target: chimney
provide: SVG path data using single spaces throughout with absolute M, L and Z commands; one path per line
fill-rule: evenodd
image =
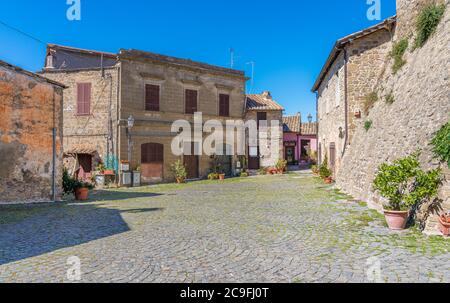
M 50 51 L 48 55 L 47 54 L 46 63 L 46 68 L 49 69 L 53 69 L 55 68 L 54 63 L 55 63 L 54 60 L 54 56 Z
M 264 91 L 262 94 L 262 96 L 266 99 L 270 99 L 271 101 L 272 97 L 270 91 Z

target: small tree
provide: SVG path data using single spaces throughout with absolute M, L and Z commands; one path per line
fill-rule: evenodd
M 374 181 L 374 189 L 380 192 L 382 196 L 389 200 L 384 209 L 396 211 L 406 211 L 425 200 L 429 200 L 437 197 L 439 187 L 442 182 L 441 172 L 439 168 L 426 172 L 422 170 L 418 159 L 420 153 L 416 153 L 405 158 L 397 160 L 390 164 L 385 163 L 381 165 Z
M 178 182 L 182 183 L 186 180 L 187 176 L 187 172 L 185 167 L 182 161 L 180 160 L 179 160 L 172 164 L 171 169 L 176 178 Z
M 326 154 L 323 162 L 319 167 L 319 173 L 320 177 L 324 179 L 328 178 L 332 176 L 332 171 L 329 169 L 328 164 L 328 158 Z

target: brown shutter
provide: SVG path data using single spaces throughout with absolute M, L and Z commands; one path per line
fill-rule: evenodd
M 185 92 L 185 113 L 188 114 L 194 114 L 196 111 L 197 113 L 197 91 L 193 90 L 188 90 L 188 88 Z
M 78 83 L 77 86 L 77 115 L 90 115 L 91 92 L 91 83 Z
M 157 85 L 153 85 L 147 84 L 145 87 L 145 110 L 150 111 L 159 111 L 160 109 L 160 87 Z
M 219 116 L 228 117 L 229 117 L 229 95 L 224 94 L 220 94 L 219 97 Z
M 149 143 L 141 145 L 141 163 L 145 164 L 146 163 L 159 163 L 164 161 L 164 155 L 163 153 L 164 147 L 162 144 L 152 143 Z

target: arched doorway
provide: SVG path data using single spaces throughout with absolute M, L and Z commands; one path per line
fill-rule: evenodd
M 163 177 L 164 157 L 164 147 L 162 144 L 154 143 L 147 143 L 141 145 L 141 178 L 144 183 L 150 183 L 155 182 L 162 181 Z

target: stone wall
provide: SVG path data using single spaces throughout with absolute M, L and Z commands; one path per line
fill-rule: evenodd
M 377 83 L 385 65 L 387 56 L 391 46 L 391 34 L 388 30 L 382 29 L 346 44 L 345 48 L 348 57 L 347 70 L 347 93 L 348 111 L 347 115 L 348 131 L 348 144 L 352 143 L 353 137 L 356 130 L 364 124 L 364 120 L 355 116 L 355 112 L 362 112 L 364 103 L 367 95 L 373 91 Z M 335 164 L 332 168 L 335 174 L 339 171 L 346 142 L 344 137 L 345 129 L 345 61 L 344 52 L 342 51 L 332 65 L 325 78 L 321 84 L 318 91 L 319 96 L 318 105 L 319 130 L 318 137 L 321 152 L 320 159 L 323 161 L 326 155 L 330 160 L 330 143 L 334 143 L 336 148 Z
M 56 195 L 59 200 L 62 193 L 61 183 L 62 179 L 62 113 L 63 91 L 62 87 L 51 84 L 43 80 L 1 65 L 0 70 L 0 162 L 2 166 L 0 170 L 0 203 L 6 203 L 47 202 L 52 200 L 53 140 L 53 128 L 57 128 L 56 147 L 57 156 L 56 161 Z
M 414 51 L 408 50 L 405 56 L 407 63 L 395 76 L 391 71 L 392 62 L 389 62 L 383 77 L 376 89 L 380 99 L 370 111 L 368 118 L 373 121 L 373 126 L 367 133 L 362 126 L 357 127 L 354 138 L 343 159 L 342 167 L 337 176 L 337 185 L 355 197 L 369 202 L 374 207 L 381 209 L 381 199 L 372 191 L 372 183 L 378 167 L 382 162 L 389 162 L 408 155 L 419 149 L 423 150 L 421 160 L 425 168 L 435 167 L 437 163 L 432 160 L 429 143 L 435 132 L 449 120 L 450 106 L 450 41 L 450 10 L 448 6 L 445 15 L 436 32 L 429 40 L 423 48 Z M 398 2 L 399 12 L 400 17 L 398 27 L 401 31 L 394 36 L 399 39 L 409 31 L 417 16 L 417 7 L 424 5 L 427 1 L 410 1 L 403 0 Z M 445 201 L 443 206 L 445 210 L 450 210 L 450 198 L 447 191 L 442 190 L 442 197 Z M 395 101 L 392 105 L 385 102 L 386 95 L 391 93 L 394 95 Z M 448 189 L 448 183 L 443 187 Z M 406 18 L 411 15 L 411 19 Z
M 46 77 L 64 84 L 68 87 L 65 91 L 64 106 L 64 152 L 66 153 L 78 148 L 89 149 L 96 150 L 94 163 L 101 161 L 108 153 L 111 155 L 117 154 L 117 122 L 118 86 L 118 71 L 115 67 L 106 69 L 103 78 L 101 70 L 97 69 L 82 71 L 49 71 L 43 74 Z M 82 116 L 77 116 L 77 83 L 92 83 L 91 96 L 90 115 Z M 70 169 L 74 166 L 69 156 L 65 161 L 66 167 Z M 109 118 L 112 121 L 111 138 L 109 141 Z

